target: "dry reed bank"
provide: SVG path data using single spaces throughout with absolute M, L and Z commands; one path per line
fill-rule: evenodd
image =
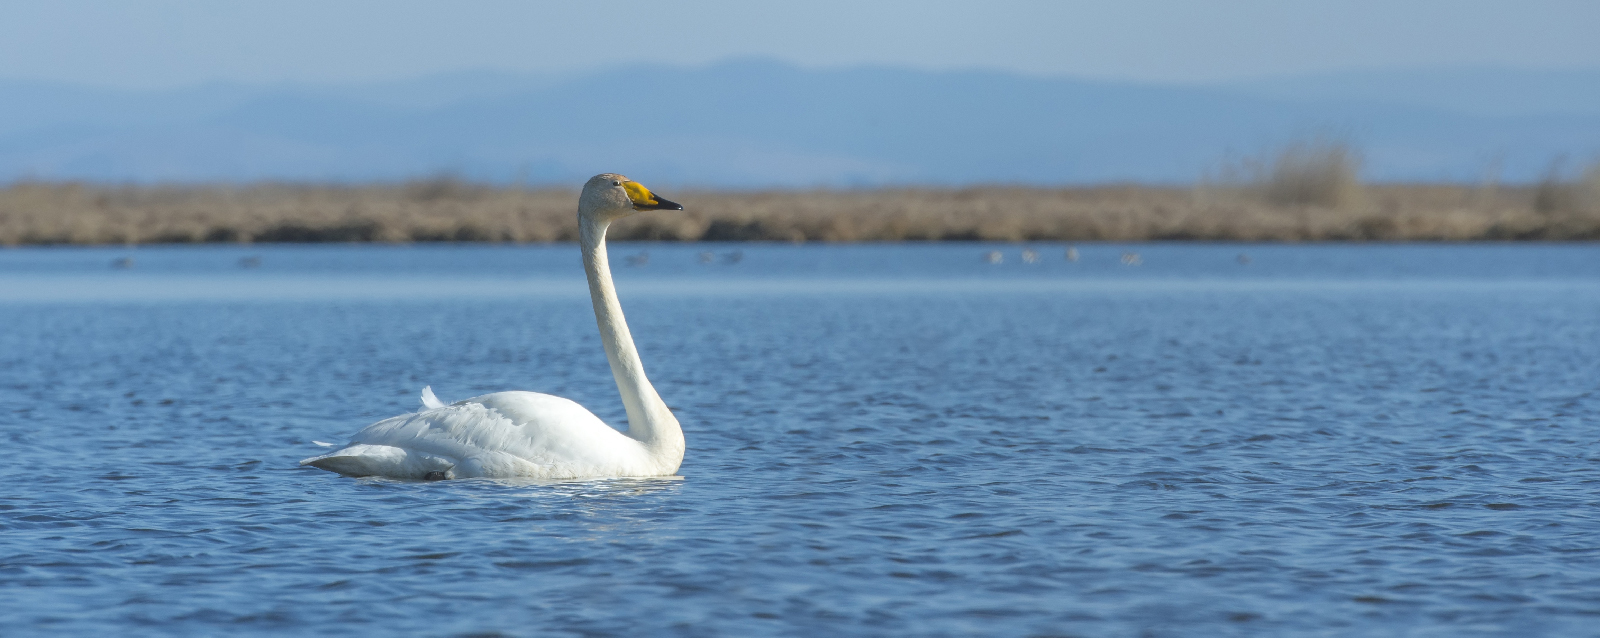
M 917 241 L 922 240 L 1232 240 L 1255 241 L 1385 240 L 1600 240 L 1600 180 L 1585 179 L 1528 186 L 1366 185 L 1312 171 L 1303 176 L 1279 175 L 1271 183 L 1173 188 L 1114 186 L 1074 188 L 991 187 L 952 189 L 918 188 L 876 190 L 665 193 L 689 210 L 636 216 L 616 225 L 610 237 L 621 240 Z M 450 180 L 434 180 L 392 185 L 340 186 L 265 184 L 238 186 L 111 186 L 69 183 L 20 182 L 0 189 L 0 245 L 217 242 L 480 241 L 533 242 L 568 241 L 576 237 L 575 192 L 492 187 Z

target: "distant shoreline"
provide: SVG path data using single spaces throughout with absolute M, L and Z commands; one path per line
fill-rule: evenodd
M 691 191 L 666 193 L 688 210 L 642 214 L 613 225 L 609 238 L 619 241 L 771 241 L 794 242 L 1017 241 L 1232 241 L 1257 242 L 1364 241 L 1600 241 L 1600 206 L 1550 186 L 1470 186 L 1450 184 L 1367 185 L 1333 205 L 1279 201 L 1251 187 L 1166 187 L 1119 185 L 1070 188 L 990 187 L 958 188 L 891 188 L 871 190 Z M 401 184 L 333 186 L 278 184 L 227 186 L 111 186 L 71 183 L 23 182 L 0 188 L 0 246 L 223 243 L 428 242 L 562 242 L 576 239 L 575 192 L 497 187 L 446 180 L 428 180 Z

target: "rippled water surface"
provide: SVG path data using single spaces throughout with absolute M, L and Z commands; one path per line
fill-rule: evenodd
M 7 635 L 796 635 L 1600 635 L 1600 247 L 1591 245 L 1369 246 L 1084 245 L 1075 264 L 1055 245 L 1037 245 L 1038 263 L 1023 263 L 1020 246 L 613 246 L 624 305 L 652 380 L 685 426 L 689 450 L 679 478 L 538 484 L 473 480 L 426 483 L 344 478 L 295 464 L 376 419 L 413 410 L 425 384 L 447 401 L 512 388 L 570 396 L 613 424 L 624 423 L 572 247 L 275 247 L 0 250 L 0 436 L 0 633 Z

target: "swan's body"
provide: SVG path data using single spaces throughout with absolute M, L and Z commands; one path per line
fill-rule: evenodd
M 425 387 L 420 412 L 385 419 L 360 430 L 343 448 L 304 460 L 300 463 L 347 475 L 418 479 L 440 479 L 478 477 L 555 479 L 662 476 L 675 474 L 686 450 L 680 425 L 646 378 L 618 302 L 607 261 L 604 237 L 610 222 L 639 210 L 682 209 L 677 204 L 654 196 L 648 189 L 619 175 L 603 174 L 588 181 L 579 202 L 583 260 L 602 342 L 628 416 L 628 433 L 618 432 L 572 400 L 533 392 L 499 392 L 444 405 Z
M 653 455 L 647 445 L 608 426 L 584 407 L 568 399 L 542 393 L 513 391 L 494 393 L 379 421 L 359 431 L 344 448 L 301 462 L 345 475 L 420 479 L 435 478 L 514 477 L 561 479 L 608 476 L 658 476 L 675 474 L 682 457 L 681 446 L 676 455 Z

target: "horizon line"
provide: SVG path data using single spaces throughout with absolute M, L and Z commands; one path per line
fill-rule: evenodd
M 1363 65 L 1309 69 L 1301 72 L 1257 74 L 1195 80 L 1072 73 L 1041 73 L 985 65 L 928 67 L 899 63 L 866 62 L 849 64 L 807 64 L 774 56 L 750 54 L 726 56 L 698 63 L 668 63 L 643 61 L 603 64 L 582 69 L 552 70 L 500 68 L 489 66 L 470 66 L 412 74 L 340 80 L 273 79 L 269 80 L 248 80 L 228 78 L 208 78 L 161 84 L 121 84 L 45 77 L 0 75 L 0 83 L 31 83 L 67 87 L 134 92 L 157 92 L 219 85 L 268 88 L 308 87 L 313 88 L 367 87 L 468 75 L 498 75 L 523 79 L 563 80 L 647 68 L 695 71 L 742 64 L 759 63 L 807 72 L 895 71 L 937 75 L 981 74 L 1040 80 L 1089 82 L 1124 85 L 1202 88 L 1229 88 L 1261 82 L 1319 78 L 1340 75 L 1393 75 L 1476 72 L 1540 74 L 1600 74 L 1600 66 L 1523 66 L 1499 63 L 1481 64 L 1463 63 L 1386 68 Z

